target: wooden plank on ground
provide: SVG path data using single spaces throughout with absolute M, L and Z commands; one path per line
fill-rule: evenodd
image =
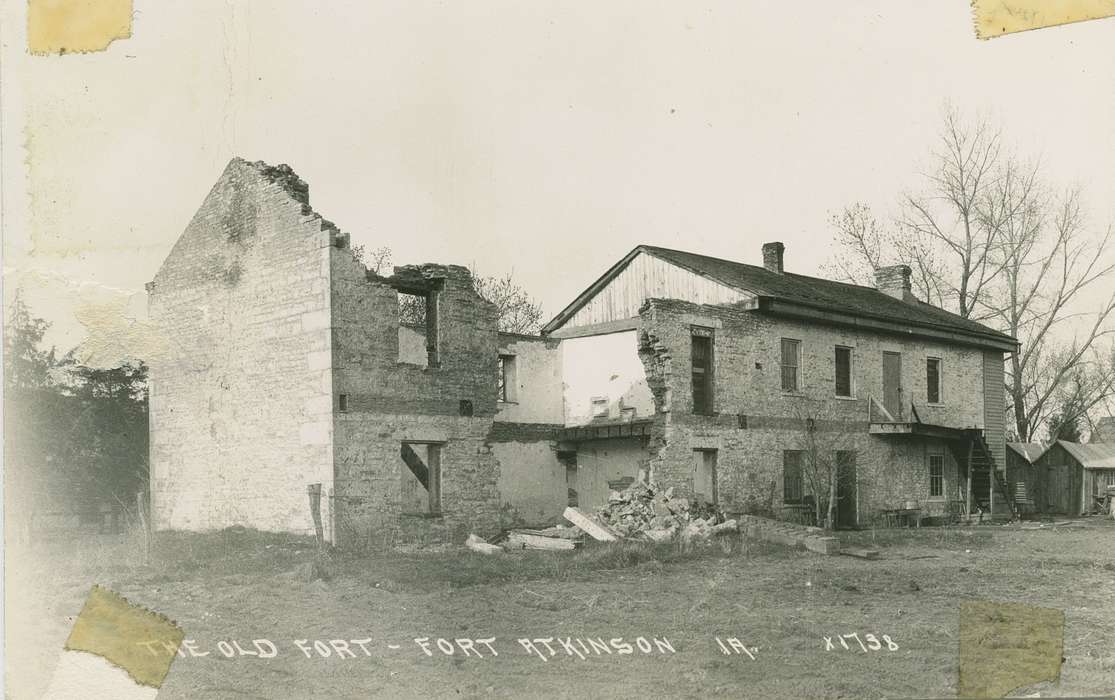
M 859 548 L 843 548 L 838 552 L 841 554 L 858 558 L 870 560 L 875 560 L 880 558 L 879 550 Z
M 615 541 L 621 538 L 619 534 L 606 525 L 600 522 L 593 516 L 578 508 L 570 506 L 565 509 L 563 516 L 595 540 L 602 541 Z
M 515 531 L 508 535 L 507 541 L 509 548 L 516 549 L 557 550 L 574 550 L 575 542 L 571 539 L 548 537 Z

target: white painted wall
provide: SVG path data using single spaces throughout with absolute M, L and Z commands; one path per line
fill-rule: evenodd
M 500 354 L 514 357 L 514 385 L 509 394 L 510 402 L 497 402 L 497 420 L 510 422 L 559 424 L 563 422 L 562 372 L 561 349 L 557 341 L 527 338 L 500 334 Z
M 644 367 L 638 355 L 637 332 L 633 330 L 617 333 L 562 340 L 562 374 L 564 381 L 565 425 L 584 425 L 592 420 L 592 397 L 607 397 L 610 418 L 621 418 L 620 406 L 635 407 L 637 417 L 653 416 L 654 406 L 652 397 L 646 382 Z

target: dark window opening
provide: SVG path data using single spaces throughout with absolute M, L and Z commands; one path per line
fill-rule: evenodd
M 338 401 L 338 408 L 340 412 L 347 412 L 348 408 L 348 398 L 347 394 L 339 394 Z
M 401 512 L 411 514 L 424 514 L 435 515 L 441 513 L 441 443 L 425 443 L 403 442 L 401 446 L 400 489 Z
M 398 361 L 430 367 L 438 367 L 440 359 L 439 354 L 440 343 L 439 330 L 439 293 L 436 289 L 422 293 L 398 292 L 399 350 Z
M 714 377 L 713 354 L 713 337 L 711 329 L 693 328 L 691 338 L 691 358 L 693 409 L 694 414 L 711 415 L 714 411 Z
M 785 504 L 801 504 L 803 497 L 802 452 L 794 450 L 783 451 L 783 475 L 784 479 L 783 500 Z
M 517 400 L 516 367 L 516 359 L 514 355 L 499 355 L 498 362 L 497 393 L 498 400 L 502 402 L 514 402 Z
M 835 349 L 835 395 L 839 397 L 853 397 L 853 384 L 852 380 L 853 362 L 852 348 L 847 347 L 837 346 Z
M 933 404 L 941 403 L 941 360 L 938 358 L 928 358 L 926 366 L 927 388 L 927 402 Z
M 781 343 L 781 388 L 783 392 L 798 392 L 800 387 L 800 340 L 782 338 Z

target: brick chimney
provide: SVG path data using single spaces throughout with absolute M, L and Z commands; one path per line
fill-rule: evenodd
M 1099 419 L 1093 428 L 1089 441 L 1091 443 L 1104 443 L 1108 444 L 1115 443 L 1115 416 L 1108 416 Z
M 880 291 L 899 300 L 908 301 L 915 300 L 911 285 L 911 268 L 906 265 L 895 265 L 878 268 L 875 273 L 876 288 Z
M 766 270 L 782 275 L 784 271 L 783 260 L 783 254 L 786 247 L 780 242 L 767 242 L 762 247 L 763 265 Z

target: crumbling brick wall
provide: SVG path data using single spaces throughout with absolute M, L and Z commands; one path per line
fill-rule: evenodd
M 356 546 L 384 546 L 395 542 L 463 540 L 471 530 L 486 536 L 499 530 L 498 465 L 485 442 L 496 412 L 497 333 L 495 308 L 475 292 L 468 269 L 450 265 L 425 265 L 397 268 L 392 280 L 372 275 L 342 246 L 332 251 L 333 367 L 335 414 L 336 505 L 340 540 Z M 439 366 L 424 367 L 399 361 L 398 302 L 397 280 L 428 280 L 438 287 Z M 399 452 L 403 442 L 434 442 L 441 445 L 441 513 L 425 516 L 403 512 L 400 493 L 403 465 Z M 344 394 L 347 410 L 340 411 L 339 400 Z
M 195 530 L 241 525 L 263 529 L 306 533 L 313 532 L 307 497 L 307 483 L 323 483 L 327 493 L 332 481 L 331 375 L 329 365 L 329 252 L 337 230 L 310 209 L 307 186 L 290 169 L 234 159 L 227 167 L 149 285 L 149 317 L 160 333 L 162 350 L 150 358 L 151 502 L 154 527 Z
M 860 522 L 872 511 L 914 497 L 932 512 L 944 512 L 945 501 L 928 503 L 928 453 L 939 453 L 945 457 L 946 495 L 954 494 L 957 476 L 954 457 L 944 441 L 899 442 L 868 435 L 868 397 L 881 397 L 881 354 L 884 349 L 903 353 L 903 383 L 914 397 L 925 397 L 925 355 L 944 358 L 944 404 L 940 406 L 917 406 L 923 422 L 956 427 L 981 426 L 983 419 L 983 394 L 968 387 L 981 387 L 982 357 L 980 351 L 765 316 L 737 305 L 708 306 L 673 300 L 650 299 L 640 311 L 640 352 L 658 411 L 650 445 L 652 477 L 683 492 L 691 488 L 695 449 L 717 449 L 718 492 L 721 504 L 729 510 L 779 516 L 783 503 L 783 450 L 800 450 L 830 453 L 838 449 L 856 452 Z M 690 372 L 691 328 L 695 326 L 714 329 L 715 415 L 694 415 Z M 780 390 L 780 340 L 783 336 L 802 340 L 802 391 L 790 397 Z M 855 399 L 835 398 L 833 351 L 835 345 L 855 347 Z

